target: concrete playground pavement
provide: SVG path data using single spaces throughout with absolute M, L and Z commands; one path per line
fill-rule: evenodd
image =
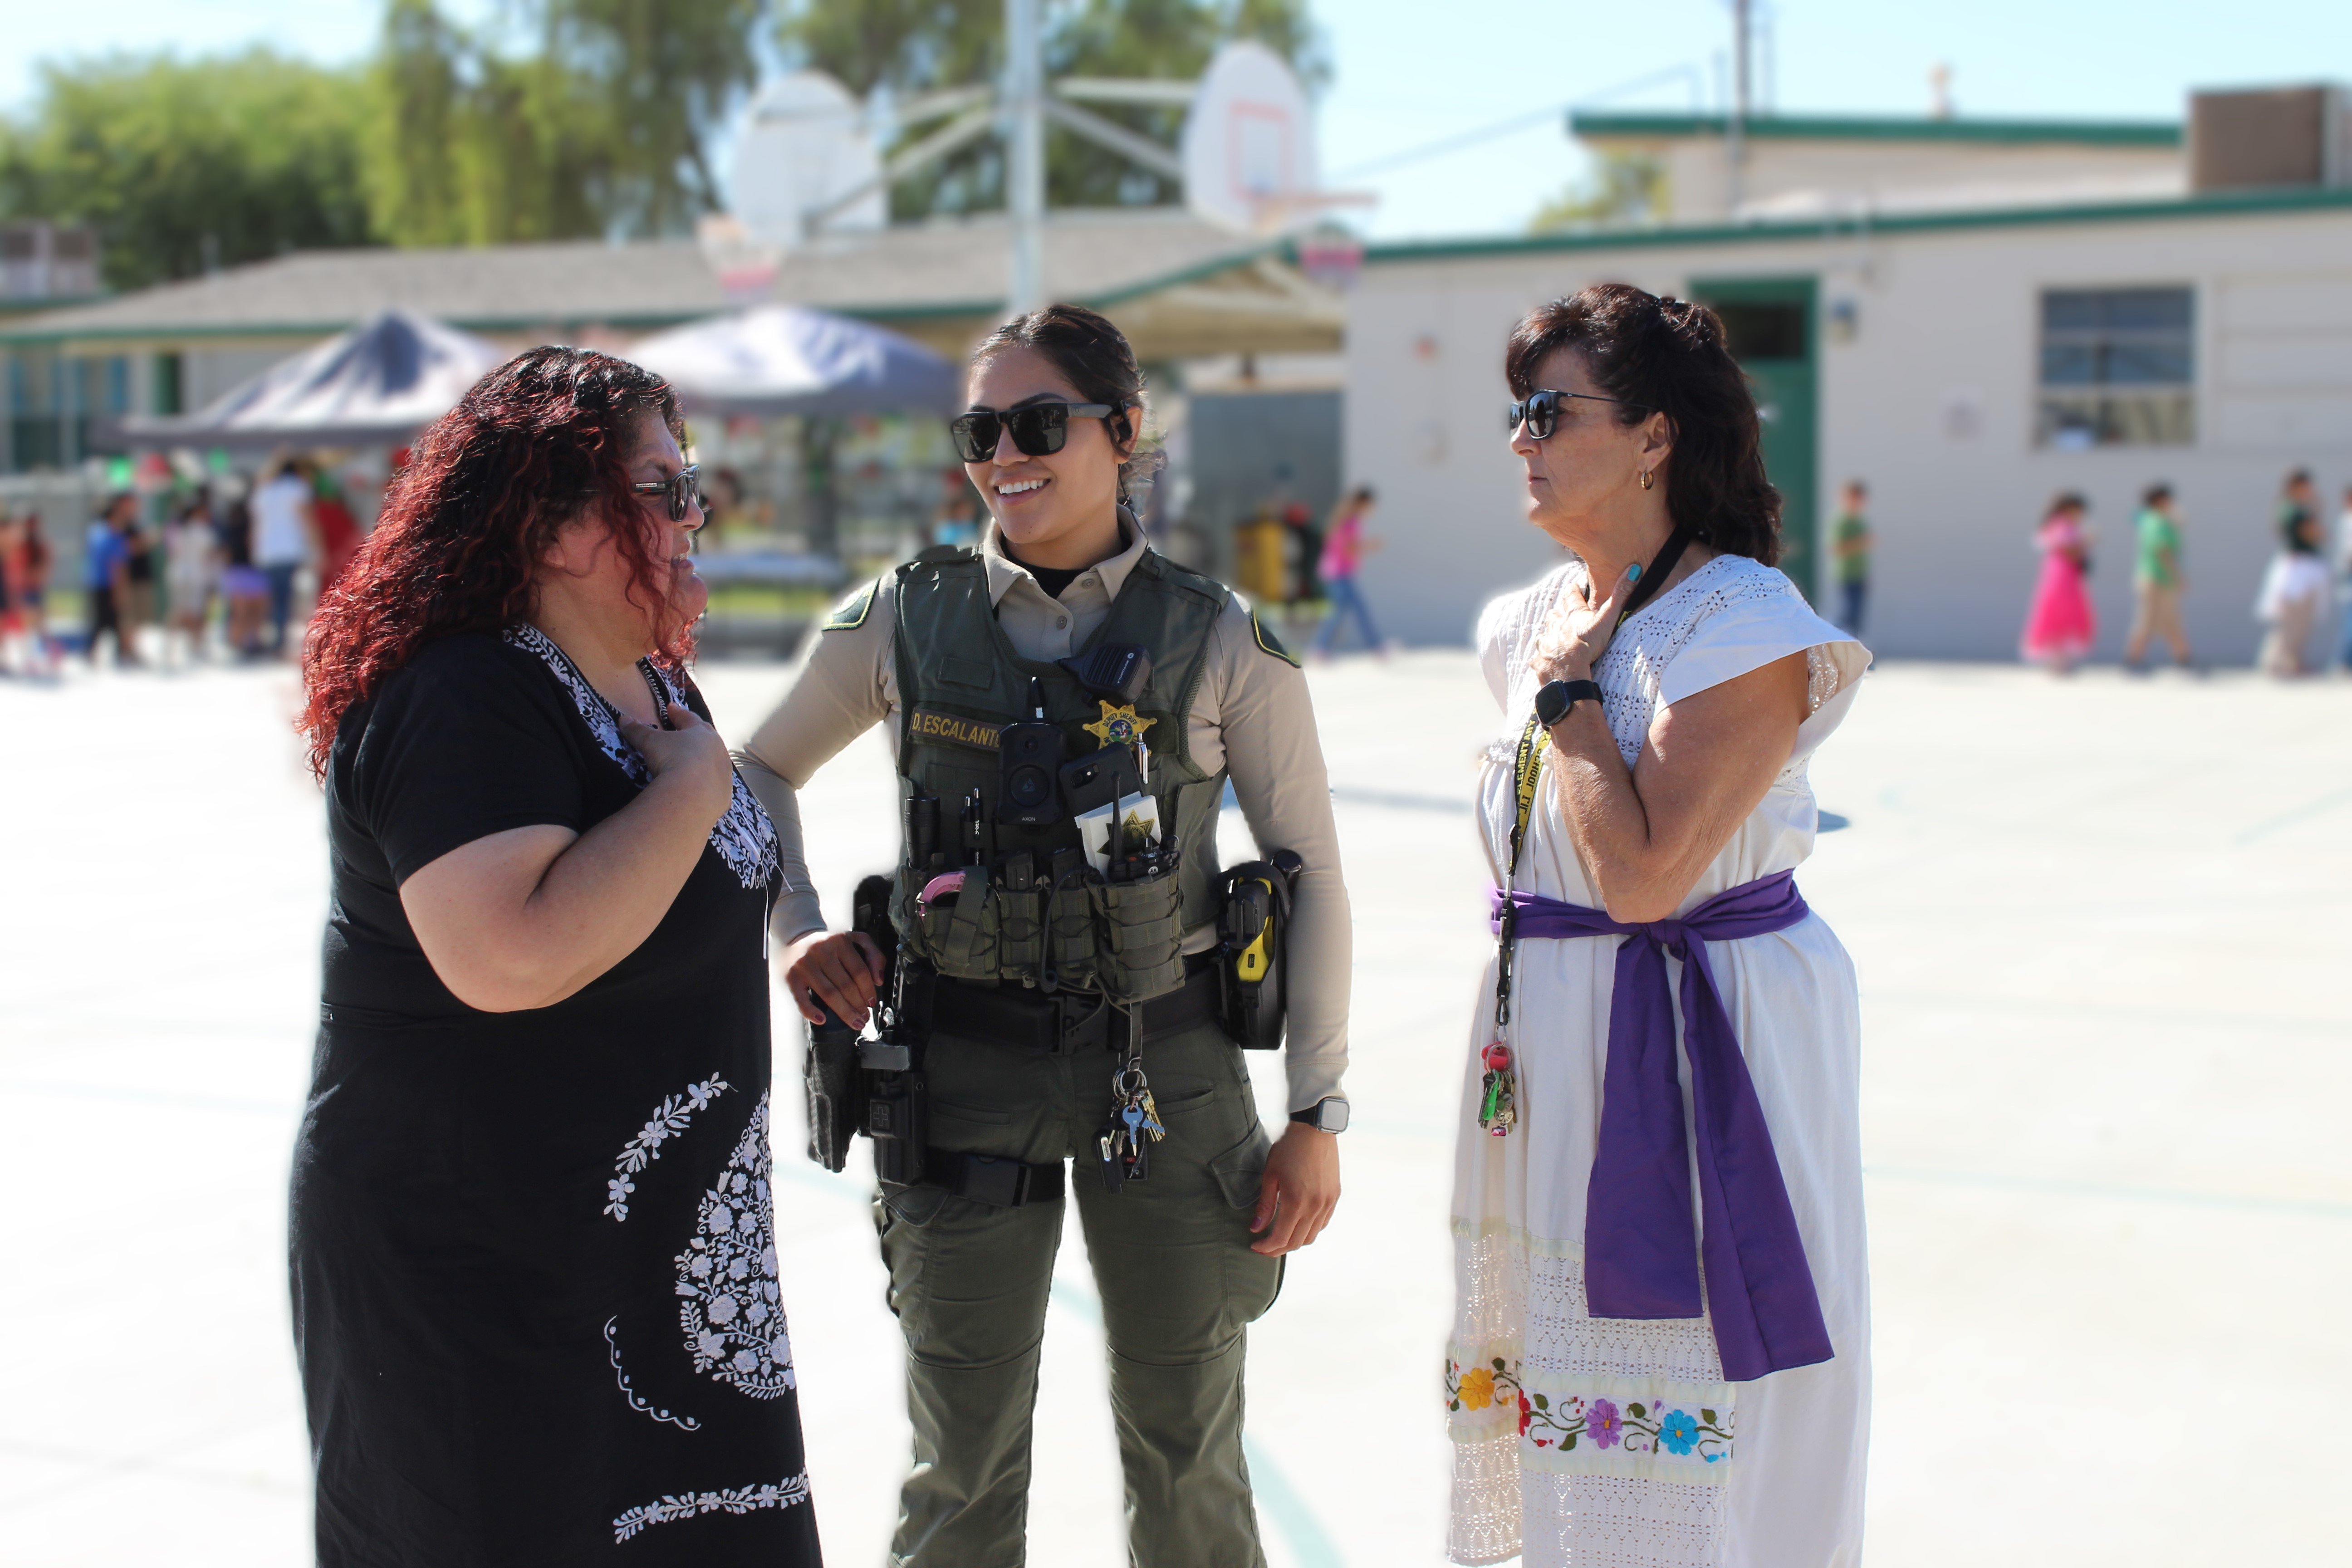
M 2326 1560 L 2337 1544 L 2327 1417 L 2352 1392 L 2340 1308 L 2352 1283 L 2352 686 L 2043 678 L 2011 668 L 1889 666 L 1814 765 L 1823 809 L 1841 818 L 1800 880 L 1853 952 L 1862 975 L 1877 1374 L 1867 1560 L 1905 1568 L 2002 1563 L 2158 1565 Z M 282 1260 L 286 1162 L 307 1068 L 325 874 L 320 808 L 286 729 L 294 690 L 283 670 L 75 679 L 52 689 L 0 682 L 0 1117 L 13 1132 L 13 1202 L 0 1207 L 0 1338 L 12 1347 L 0 1420 L 0 1556 L 14 1564 L 291 1566 L 308 1561 L 305 1449 L 287 1330 Z M 1313 673 L 1358 921 L 1347 1200 L 1326 1238 L 1293 1259 L 1281 1301 L 1251 1333 L 1251 1451 L 1270 1559 L 1286 1568 L 1439 1563 L 1447 1464 L 1435 1377 L 1452 1289 L 1445 1217 L 1459 1062 L 1485 942 L 1466 797 L 1473 753 L 1496 720 L 1468 656 L 1433 651 Z M 834 1563 L 881 1561 L 905 1443 L 898 1364 L 859 1172 L 830 1177 L 800 1159 L 797 1120 L 779 1114 L 779 1221 L 819 1519 Z M 1118 1491 L 1093 1290 L 1074 1230 L 1059 1263 L 1040 1407 L 1031 1561 L 1045 1568 L 1120 1561 Z M 868 740 L 821 773 L 803 800 L 820 884 L 832 900 L 891 856 L 886 753 Z M 724 729 L 740 733 L 781 686 L 779 668 L 720 664 L 706 674 Z M 797 1031 L 779 1030 L 779 1082 L 797 1071 Z M 1270 1058 L 1258 1067 L 1270 1113 L 1281 1075 Z

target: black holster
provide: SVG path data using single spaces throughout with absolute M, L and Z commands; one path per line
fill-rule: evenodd
M 810 1026 L 804 1069 L 809 1124 L 808 1156 L 831 1173 L 845 1169 L 850 1137 L 861 1133 L 874 1139 L 877 1175 L 887 1183 L 912 1184 L 922 1180 L 928 1124 L 924 1058 L 929 1037 L 931 971 L 900 950 L 887 917 L 889 880 L 875 876 L 861 882 L 854 900 L 853 930 L 867 934 L 887 956 L 883 1005 L 877 1037 L 869 1039 L 825 1010 L 823 1021 Z
M 809 1026 L 804 1068 L 808 1131 L 807 1152 L 810 1159 L 829 1172 L 839 1173 L 845 1168 L 850 1137 L 864 1125 L 866 1114 L 862 1105 L 864 1084 L 857 1062 L 858 1033 L 826 1011 L 824 1021 Z
M 1229 1037 L 1244 1049 L 1276 1049 L 1282 1044 L 1286 1022 L 1287 940 L 1296 880 L 1305 868 L 1296 852 L 1277 848 L 1264 860 L 1243 862 L 1225 870 L 1217 883 L 1221 1020 Z M 1244 962 L 1255 953 L 1255 963 Z

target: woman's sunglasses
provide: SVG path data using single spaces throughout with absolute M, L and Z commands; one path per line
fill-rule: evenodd
M 1625 400 L 1540 388 L 1523 400 L 1512 402 L 1507 408 L 1507 430 L 1515 435 L 1524 423 L 1529 438 L 1539 441 L 1548 439 L 1556 428 L 1562 400 L 1578 399 L 1639 407 L 1647 406 Z
M 689 508 L 707 512 L 709 509 L 707 500 L 700 494 L 698 481 L 699 465 L 688 465 L 665 480 L 630 484 L 628 488 L 634 494 L 666 494 L 667 517 L 672 522 L 684 521 Z M 593 496 L 604 492 L 592 490 L 581 494 Z
M 1070 416 L 1106 418 L 1118 412 L 1111 405 L 1095 403 L 1076 404 L 1050 402 L 1026 405 L 1009 411 L 975 409 L 950 420 L 950 431 L 961 459 L 970 464 L 992 460 L 1003 432 L 1009 429 L 1015 447 L 1025 456 L 1039 457 L 1061 451 L 1066 445 Z

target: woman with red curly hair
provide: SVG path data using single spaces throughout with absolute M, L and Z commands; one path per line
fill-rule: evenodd
M 303 728 L 326 789 L 333 881 L 314 1080 L 294 1160 L 290 1246 L 295 1330 L 316 1459 L 320 1564 L 818 1563 L 779 1279 L 769 1183 L 770 1025 L 762 946 L 779 866 L 773 826 L 735 773 L 682 663 L 708 593 L 688 559 L 700 503 L 668 389 L 639 367 L 584 350 L 537 348 L 488 375 L 421 439 L 378 524 L 311 621 Z

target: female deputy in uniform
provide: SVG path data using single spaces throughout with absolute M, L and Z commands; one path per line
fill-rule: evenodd
M 1009 960 L 1000 980 L 936 980 L 928 1060 L 929 1129 L 925 1185 L 884 1184 L 877 1210 L 892 1302 L 907 1341 L 915 1468 L 905 1485 L 892 1560 L 926 1568 L 1020 1560 L 1039 1354 L 1068 1159 L 1111 1349 L 1110 1384 L 1139 1565 L 1262 1563 L 1242 1445 L 1244 1329 L 1276 1299 L 1284 1255 L 1316 1239 L 1338 1199 L 1350 924 L 1323 762 L 1304 678 L 1289 656 L 1223 585 L 1176 567 L 1149 547 L 1126 503 L 1143 417 L 1141 374 L 1118 330 L 1091 310 L 1057 304 L 1006 322 L 975 352 L 958 444 L 992 519 L 978 551 L 937 547 L 851 598 L 827 623 L 791 690 L 737 758 L 777 823 L 787 889 L 774 920 L 786 992 L 813 1022 L 820 1005 L 859 1023 L 877 1004 L 882 955 L 862 933 L 830 932 L 804 869 L 795 793 L 829 759 L 876 724 L 887 724 L 907 795 L 939 796 L 943 845 L 953 845 L 969 784 L 996 811 L 996 731 L 1043 701 L 1079 756 L 1132 728 L 1150 749 L 1151 784 L 1170 836 L 1182 846 L 1183 984 L 1144 1006 L 1141 1058 L 1167 1135 L 1150 1146 L 1148 1179 L 1109 1191 L 1097 1155 L 1128 1026 L 1099 994 L 1047 993 Z M 1268 1147 L 1242 1056 L 1211 1011 L 1214 826 L 1228 776 L 1258 846 L 1303 857 L 1290 923 L 1287 1068 L 1292 1123 Z M 1148 690 L 1124 706 L 1080 687 L 1055 661 L 1114 642 L 1143 645 L 1153 662 Z M 900 933 L 934 917 L 913 901 L 929 879 L 902 854 L 893 914 Z M 971 1179 L 976 1156 L 1028 1166 L 1016 1191 Z

